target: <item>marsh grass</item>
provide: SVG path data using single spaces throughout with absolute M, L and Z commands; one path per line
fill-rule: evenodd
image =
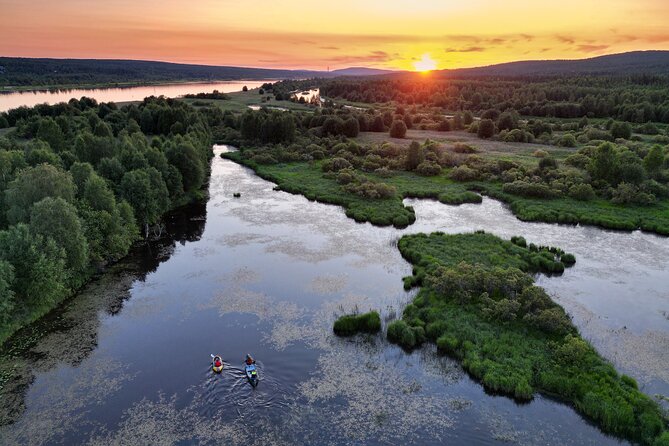
M 537 256 L 547 259 L 551 254 L 555 263 L 573 264 L 576 258 L 556 248 L 528 246 L 522 237 L 514 237 L 513 242 L 503 240 L 490 234 L 480 233 L 449 235 L 441 233 L 406 235 L 400 239 L 398 246 L 404 258 L 414 264 L 414 274 L 405 283 L 423 286 L 414 301 L 405 308 L 402 319 L 388 325 L 387 339 L 409 349 L 421 344 L 420 334 L 437 345 L 439 351 L 460 360 L 464 369 L 490 392 L 511 396 L 520 401 L 530 400 L 537 391 L 564 400 L 607 432 L 642 444 L 665 445 L 669 439 L 667 420 L 656 403 L 638 390 L 636 382 L 631 378 L 620 374 L 581 337 L 560 306 L 553 302 L 542 289 L 534 285 L 530 273 L 547 270 L 546 266 L 536 261 Z

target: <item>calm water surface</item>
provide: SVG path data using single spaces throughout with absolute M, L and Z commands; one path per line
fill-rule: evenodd
M 179 97 L 184 95 L 217 90 L 221 92 L 232 92 L 241 91 L 244 85 L 250 88 L 260 87 L 263 83 L 275 81 L 269 80 L 243 80 L 239 81 L 228 81 L 205 83 L 194 83 L 113 88 L 69 89 L 46 91 L 31 91 L 6 93 L 0 92 L 0 112 L 23 106 L 31 107 L 35 105 L 45 103 L 52 104 L 69 101 L 72 97 L 79 98 L 83 96 L 93 98 L 100 102 L 115 102 L 142 101 L 145 97 L 154 96 Z
M 556 244 L 576 254 L 577 264 L 560 277 L 538 279 L 570 313 L 586 337 L 619 367 L 639 379 L 647 393 L 667 393 L 669 353 L 668 239 L 641 233 L 619 233 L 590 228 L 518 222 L 500 203 L 486 199 L 479 205 L 447 206 L 427 200 L 407 200 L 417 211 L 417 223 L 403 230 L 354 223 L 339 207 L 310 202 L 300 196 L 274 191 L 272 184 L 256 177 L 251 171 L 217 156 L 213 161 L 209 201 L 171 216 L 169 228 L 175 239 L 135 249 L 129 257 L 93 283 L 65 307 L 24 332 L 0 359 L 0 372 L 10 377 L 0 394 L 0 443 L 7 444 L 250 444 L 583 444 L 622 444 L 602 434 L 567 406 L 540 396 L 528 404 L 518 405 L 508 398 L 488 395 L 462 372 L 456 361 L 437 356 L 432 345 L 408 354 L 377 336 L 345 340 L 331 335 L 332 322 L 344 311 L 380 309 L 386 321 L 397 315 L 413 295 L 403 291 L 401 279 L 411 268 L 400 256 L 395 244 L 402 234 L 440 230 L 452 233 L 484 229 L 505 237 L 522 233 L 531 242 Z M 246 352 L 257 357 L 261 381 L 255 390 L 244 380 L 241 364 Z M 221 376 L 210 373 L 209 353 L 221 354 L 227 364 Z

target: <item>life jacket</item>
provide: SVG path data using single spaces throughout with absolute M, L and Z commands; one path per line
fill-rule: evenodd
M 221 365 L 221 361 L 217 359 L 215 362 L 215 367 L 220 367 Z

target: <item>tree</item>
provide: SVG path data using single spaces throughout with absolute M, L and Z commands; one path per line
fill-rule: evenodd
M 322 126 L 322 132 L 324 136 L 331 135 L 337 135 L 342 134 L 343 130 L 343 122 L 340 118 L 336 117 L 327 117 Z
M 406 170 L 411 171 L 416 169 L 424 160 L 424 153 L 423 149 L 420 144 L 416 141 L 412 141 L 409 147 L 407 152 L 406 163 Z
M 85 184 L 94 173 L 93 167 L 88 163 L 75 162 L 70 168 L 69 170 L 77 190 L 77 195 L 79 196 L 83 193 Z
M 36 203 L 32 208 L 30 219 L 30 231 L 35 235 L 41 236 L 45 239 L 50 238 L 65 252 L 65 265 L 72 273 L 71 278 L 75 286 L 80 285 L 85 270 L 88 264 L 88 250 L 87 241 L 83 233 L 82 226 L 75 207 L 60 197 L 54 198 L 48 197 Z
M 407 128 L 403 120 L 397 120 L 392 123 L 392 124 L 389 131 L 390 137 L 397 138 L 403 138 L 406 136 Z
M 242 90 L 243 92 L 247 92 L 248 91 L 248 87 L 246 85 L 244 86 L 243 86 Z
M 370 131 L 375 132 L 384 132 L 385 130 L 385 126 L 383 120 L 383 119 L 380 115 L 376 115 L 373 120 L 370 129 Z
M 596 150 L 592 158 L 588 169 L 593 178 L 606 181 L 612 185 L 616 185 L 617 183 L 619 164 L 618 155 L 616 150 L 612 144 L 607 142 L 608 143 L 602 143 Z
M 644 166 L 648 175 L 654 178 L 657 178 L 659 173 L 661 172 L 664 166 L 665 160 L 664 152 L 663 148 L 659 145 L 654 145 L 651 149 L 646 156 L 643 161 Z
M 198 153 L 194 146 L 189 142 L 184 142 L 179 145 L 175 145 L 168 148 L 166 155 L 169 163 L 177 168 L 181 175 L 183 187 L 186 192 L 200 189 L 204 180 L 205 171 Z
M 12 285 L 14 281 L 14 269 L 12 265 L 5 260 L 0 260 L 0 328 L 3 325 L 8 323 L 11 319 L 11 313 L 15 306 L 14 297 L 14 293 L 12 289 Z
M 163 213 L 169 206 L 169 198 L 167 188 L 159 173 L 153 168 L 139 169 L 128 172 L 123 176 L 120 187 L 122 196 L 133 208 L 134 214 L 138 221 L 144 228 L 144 232 L 145 238 L 148 234 L 148 226 L 158 221 Z
M 344 121 L 342 130 L 344 135 L 350 138 L 357 137 L 360 131 L 359 122 L 355 117 L 350 117 Z
M 73 201 L 75 193 L 75 187 L 71 175 L 49 164 L 43 164 L 28 168 L 22 171 L 15 180 L 10 183 L 6 193 L 7 216 L 10 224 L 29 221 L 30 209 L 33 204 L 47 197 L 60 197 L 69 202 Z
M 64 251 L 56 246 L 52 239 L 45 239 L 39 235 L 33 235 L 26 224 L 17 224 L 4 231 L 0 231 L 0 259 L 4 260 L 12 265 L 14 272 L 14 279 L 12 289 L 15 296 L 15 306 L 22 311 L 28 311 L 38 306 L 50 306 L 60 301 L 65 295 L 67 291 L 65 285 L 66 275 L 64 269 Z
M 511 130 L 519 128 L 519 114 L 514 110 L 506 111 L 501 114 L 497 122 L 497 126 L 499 130 Z
M 479 122 L 477 134 L 479 138 L 485 139 L 489 138 L 493 136 L 495 132 L 495 125 L 491 119 L 483 119 Z
M 36 137 L 48 143 L 53 150 L 57 152 L 63 150 L 65 142 L 65 137 L 60 127 L 55 120 L 49 117 L 40 119 Z
M 81 196 L 83 202 L 92 209 L 98 211 L 105 211 L 112 214 L 116 211 L 116 201 L 113 193 L 109 188 L 106 182 L 101 177 L 96 174 L 92 174 L 84 184 Z
M 632 130 L 630 124 L 626 122 L 614 122 L 611 126 L 610 131 L 612 136 L 616 139 L 620 138 L 625 139 L 629 139 L 632 134 Z

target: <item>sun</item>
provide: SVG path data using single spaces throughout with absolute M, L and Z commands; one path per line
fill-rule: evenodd
M 428 53 L 424 53 L 420 61 L 414 62 L 414 66 L 416 71 L 425 72 L 430 71 L 436 69 L 437 63 L 432 59 Z

